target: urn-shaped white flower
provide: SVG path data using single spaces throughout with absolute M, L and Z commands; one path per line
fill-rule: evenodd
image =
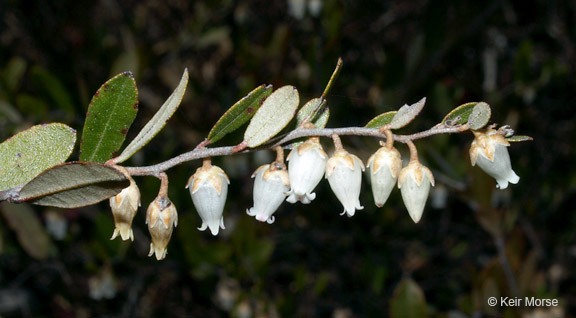
M 370 157 L 367 164 L 369 172 L 375 204 L 379 207 L 383 206 L 387 200 L 392 190 L 396 184 L 399 173 L 402 167 L 402 160 L 399 152 L 394 148 L 382 147 Z
M 294 148 L 289 154 L 287 158 L 289 163 L 288 170 L 291 188 L 288 194 L 287 202 L 294 203 L 299 201 L 305 204 L 310 203 L 317 195 L 312 192 L 321 180 L 324 174 L 326 168 L 327 156 L 322 147 L 319 141 L 319 137 L 310 137 L 308 140 Z
M 253 195 L 254 206 L 246 211 L 249 216 L 254 216 L 257 220 L 262 222 L 273 223 L 275 219 L 273 215 L 286 197 L 286 194 L 290 188 L 289 176 L 284 167 L 277 165 L 277 162 L 259 167 L 251 177 L 255 179 Z
M 177 225 L 178 219 L 177 211 L 174 204 L 165 196 L 158 196 L 149 206 L 147 210 L 146 221 L 151 237 L 151 244 L 148 256 L 152 256 L 154 253 L 158 261 L 164 259 L 167 253 L 167 246 L 171 237 L 173 230 Z
M 202 220 L 202 226 L 198 229 L 203 231 L 209 228 L 211 232 L 215 237 L 218 233 L 220 228 L 225 229 L 222 215 L 224 207 L 226 201 L 229 179 L 225 172 L 219 167 L 211 165 L 210 160 L 205 160 L 203 166 L 197 169 L 195 173 L 188 181 L 186 188 L 189 188 L 194 205 Z
M 489 129 L 485 132 L 474 131 L 475 137 L 470 149 L 470 157 L 472 166 L 478 164 L 478 166 L 497 181 L 497 187 L 501 189 L 506 189 L 509 183 L 515 184 L 519 182 L 519 177 L 512 169 L 509 154 L 507 148 L 510 145 L 506 138 L 493 129 Z
M 134 237 L 132 229 L 132 223 L 140 204 L 140 193 L 136 184 L 132 178 L 128 177 L 130 181 L 130 186 L 124 189 L 117 195 L 109 199 L 110 205 L 114 219 L 115 227 L 111 240 L 115 239 L 119 234 L 123 240 L 134 240 Z
M 347 214 L 350 217 L 354 215 L 356 210 L 362 210 L 363 206 L 360 205 L 359 198 L 361 186 L 362 171 L 364 171 L 364 166 L 361 160 L 356 156 L 343 149 L 338 149 L 327 162 L 326 167 L 326 177 L 328 180 L 331 188 L 336 196 L 345 208 L 341 215 Z
M 411 218 L 416 223 L 420 222 L 429 193 L 431 184 L 434 187 L 434 178 L 431 171 L 417 160 L 411 160 L 409 164 L 401 170 L 398 179 L 398 187 L 401 191 L 402 198 Z

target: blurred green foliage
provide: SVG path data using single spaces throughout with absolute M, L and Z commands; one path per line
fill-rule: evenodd
M 32 207 L 36 213 L 23 213 L 19 224 L 34 226 L 34 232 L 23 234 L 10 215 L 21 207 L 3 204 L 0 230 L 0 316 L 103 316 L 142 317 L 157 316 L 362 317 L 391 315 L 415 293 L 424 296 L 425 312 L 432 317 L 496 315 L 510 317 L 533 313 L 533 308 L 490 308 L 485 301 L 491 296 L 531 296 L 560 299 L 562 307 L 554 309 L 574 315 L 576 236 L 576 197 L 574 99 L 576 55 L 576 4 L 572 1 L 360 1 L 326 0 L 317 16 L 308 10 L 299 18 L 290 4 L 319 1 L 152 1 L 0 1 L 0 136 L 2 140 L 34 124 L 59 121 L 81 131 L 90 99 L 103 82 L 122 71 L 132 71 L 139 87 L 140 113 L 126 139 L 131 140 L 175 87 L 185 66 L 191 71 L 189 85 L 181 107 L 162 132 L 126 164 L 141 165 L 159 162 L 196 147 L 227 108 L 260 84 L 295 85 L 304 101 L 320 95 L 340 55 L 345 66 L 328 97 L 331 114 L 327 127 L 364 126 L 372 117 L 428 97 L 423 113 L 401 133 L 411 133 L 433 126 L 458 104 L 484 100 L 493 107 L 492 121 L 510 125 L 519 133 L 534 137 L 534 142 L 513 144 L 510 149 L 513 166 L 521 181 L 503 192 L 495 189 L 495 181 L 470 165 L 467 153 L 471 135 L 437 136 L 417 143 L 422 161 L 433 170 L 437 183 L 421 222 L 415 226 L 408 216 L 396 189 L 384 208 L 375 208 L 367 181 L 360 199 L 365 208 L 352 218 L 339 217 L 342 208 L 324 181 L 317 190 L 317 199 L 309 205 L 282 205 L 273 225 L 258 223 L 243 212 L 251 205 L 252 170 L 272 159 L 272 154 L 242 155 L 214 159 L 232 177 L 225 215 L 226 230 L 216 238 L 195 229 L 201 225 L 184 185 L 199 163 L 186 164 L 169 170 L 171 199 L 178 208 L 181 219 L 169 246 L 167 259 L 161 262 L 146 257 L 150 242 L 145 223 L 145 207 L 156 195 L 159 183 L 155 178 L 137 178 L 144 204 L 134 222 L 135 242 L 109 241 L 114 224 L 106 203 L 72 211 Z M 345 147 L 365 160 L 379 147 L 376 139 L 344 137 Z M 22 235 L 39 236 L 46 251 L 32 251 Z M 241 132 L 224 137 L 216 145 L 229 145 L 241 141 Z M 513 282 L 503 268 L 502 258 L 508 263 Z

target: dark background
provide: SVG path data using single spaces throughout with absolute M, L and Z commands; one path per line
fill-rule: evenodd
M 135 74 L 139 89 L 140 112 L 127 137 L 132 139 L 175 87 L 185 66 L 190 70 L 190 80 L 183 104 L 164 130 L 127 164 L 148 166 L 189 150 L 202 141 L 223 111 L 259 84 L 296 85 L 302 102 L 320 95 L 339 57 L 344 58 L 343 70 L 327 98 L 331 111 L 328 127 L 362 126 L 375 116 L 427 96 L 427 106 L 417 120 L 399 133 L 412 133 L 434 126 L 453 108 L 466 102 L 484 100 L 492 106 L 492 122 L 511 125 L 519 134 L 535 137 L 533 142 L 512 144 L 508 151 L 521 183 L 497 191 L 494 180 L 469 163 L 468 150 L 473 134 L 435 136 L 416 143 L 422 162 L 432 169 L 437 181 L 420 224 L 413 224 L 396 189 L 384 208 L 375 208 L 368 182 L 364 181 L 360 202 L 366 207 L 351 218 L 339 216 L 342 208 L 325 181 L 317 189 L 317 199 L 308 206 L 283 204 L 273 225 L 258 222 L 244 213 L 252 204 L 252 170 L 273 159 L 271 151 L 214 159 L 232 178 L 225 213 L 226 230 L 216 237 L 196 230 L 201 224 L 184 185 L 200 163 L 194 161 L 169 170 L 171 198 L 178 208 L 180 220 L 163 261 L 148 258 L 149 238 L 145 224 L 145 208 L 155 196 L 160 182 L 152 177 L 138 177 L 143 204 L 134 222 L 135 242 L 109 241 L 114 225 L 106 203 L 75 210 L 61 210 L 24 205 L 1 204 L 0 239 L 0 312 L 1 316 L 116 317 L 225 317 L 365 317 L 386 315 L 398 309 L 397 317 L 416 315 L 402 312 L 403 305 L 434 317 L 526 316 L 553 317 L 576 313 L 576 246 L 574 117 L 576 48 L 576 3 L 572 1 L 324 1 L 320 12 L 291 13 L 285 1 L 26 1 L 4 0 L 0 2 L 0 134 L 2 140 L 34 124 L 57 121 L 68 124 L 81 133 L 85 112 L 92 95 L 105 80 L 127 69 Z M 560 308 L 490 308 L 486 302 L 489 296 L 526 296 L 560 299 Z M 373 138 L 343 137 L 344 146 L 365 161 L 379 146 Z M 214 145 L 233 145 L 242 139 L 241 131 Z M 330 153 L 330 140 L 322 140 Z M 408 149 L 398 145 L 405 158 Z

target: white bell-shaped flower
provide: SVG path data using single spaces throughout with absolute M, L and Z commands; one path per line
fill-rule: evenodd
M 287 158 L 288 162 L 288 172 L 290 181 L 291 189 L 287 194 L 288 195 L 287 202 L 294 203 L 300 201 L 305 204 L 310 203 L 317 195 L 312 192 L 321 180 L 324 174 L 326 168 L 327 156 L 322 147 L 319 141 L 319 137 L 310 137 L 308 140 L 294 148 L 289 154 Z
M 290 188 L 289 176 L 284 167 L 275 167 L 276 163 L 260 166 L 251 177 L 255 179 L 253 195 L 254 206 L 246 211 L 249 216 L 254 216 L 257 220 L 262 222 L 273 223 L 275 219 L 273 215 L 286 197 L 286 194 Z
M 392 190 L 396 184 L 399 173 L 402 167 L 402 162 L 400 154 L 395 148 L 388 149 L 387 147 L 382 147 L 369 158 L 367 166 L 368 166 L 372 188 L 373 195 L 375 203 L 378 207 L 382 207 L 387 200 Z
M 341 215 L 346 214 L 350 217 L 354 215 L 356 210 L 360 210 L 364 207 L 360 205 L 359 198 L 361 186 L 362 171 L 364 171 L 364 166 L 361 160 L 356 156 L 347 152 L 346 150 L 340 149 L 335 152 L 331 158 L 327 161 L 326 168 L 326 176 L 333 191 L 344 207 L 344 211 Z
M 480 168 L 497 181 L 497 187 L 501 189 L 506 189 L 509 183 L 517 184 L 520 178 L 512 169 L 509 154 L 507 148 L 510 145 L 506 138 L 493 129 L 488 129 L 486 133 L 482 132 L 474 131 L 475 137 L 470 149 L 470 157 L 472 166 L 477 164 Z
M 140 193 L 136 184 L 132 178 L 128 177 L 130 181 L 130 186 L 124 189 L 117 195 L 109 199 L 112 212 L 114 218 L 115 228 L 111 240 L 115 239 L 119 234 L 123 240 L 134 240 L 134 237 L 132 229 L 132 223 L 140 204 Z
M 409 164 L 400 171 L 398 182 L 398 187 L 401 191 L 402 198 L 411 218 L 416 223 L 420 222 L 424 209 L 430 190 L 430 185 L 434 186 L 435 181 L 431 171 L 417 160 L 411 160 Z
M 202 220 L 202 226 L 198 229 L 203 231 L 209 228 L 211 232 L 215 237 L 218 233 L 220 228 L 225 229 L 222 215 L 224 207 L 226 201 L 229 179 L 225 172 L 220 168 L 216 166 L 212 166 L 209 161 L 205 161 L 202 167 L 198 168 L 194 175 L 188 181 L 186 188 L 189 188 L 194 205 Z
M 157 260 L 161 260 L 165 258 L 167 253 L 167 246 L 171 237 L 174 227 L 177 227 L 178 219 L 177 211 L 174 204 L 165 196 L 158 196 L 149 206 L 147 210 L 146 221 L 151 237 L 151 244 L 148 256 L 155 254 Z

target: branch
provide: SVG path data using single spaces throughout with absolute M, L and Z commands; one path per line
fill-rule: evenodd
M 177 165 L 190 161 L 208 157 L 225 156 L 237 153 L 248 153 L 261 150 L 270 149 L 283 145 L 296 139 L 313 136 L 326 137 L 330 137 L 334 134 L 339 135 L 343 135 L 366 136 L 387 139 L 386 134 L 379 131 L 380 129 L 360 127 L 347 127 L 343 128 L 329 128 L 317 129 L 297 128 L 275 142 L 268 143 L 260 147 L 245 149 L 244 147 L 232 146 L 209 148 L 198 147 L 193 150 L 152 166 L 134 167 L 126 167 L 130 175 L 135 176 L 141 176 L 156 175 Z M 428 137 L 433 135 L 442 134 L 459 133 L 469 129 L 468 125 L 459 125 L 454 127 L 436 126 L 428 130 L 409 135 L 392 135 L 395 141 L 402 143 L 407 143 L 411 141 Z

